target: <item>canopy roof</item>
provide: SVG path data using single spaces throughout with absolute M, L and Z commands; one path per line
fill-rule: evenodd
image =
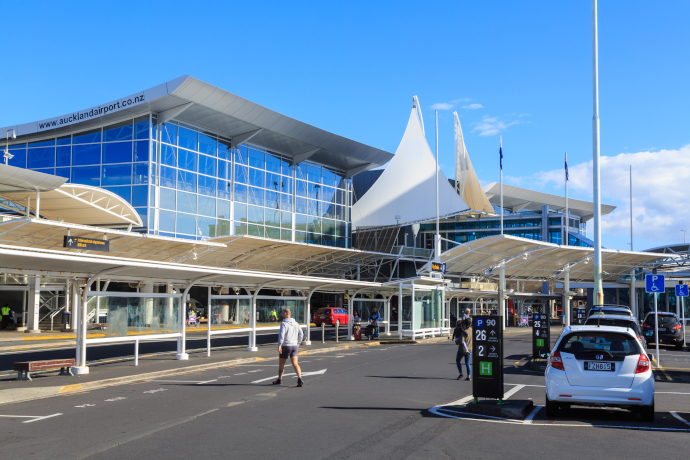
M 516 212 L 521 210 L 536 211 L 541 211 L 543 205 L 548 205 L 550 208 L 562 211 L 565 211 L 565 197 L 530 190 L 504 184 L 503 187 L 503 198 L 504 208 L 512 212 Z M 579 216 L 584 222 L 593 218 L 593 203 L 591 202 L 569 198 L 568 203 L 569 213 Z M 482 187 L 484 191 L 492 204 L 500 206 L 500 184 L 495 182 Z M 614 206 L 602 204 L 601 209 L 602 215 L 606 215 L 612 212 L 616 207 Z
M 292 157 L 295 164 L 308 158 L 319 163 L 344 171 L 348 177 L 360 171 L 385 164 L 392 157 L 391 153 L 337 135 L 291 118 L 192 77 L 186 75 L 138 93 L 105 104 L 59 117 L 7 127 L 0 130 L 17 129 L 18 142 L 26 142 L 52 135 L 60 135 L 152 112 L 157 113 L 159 124 L 173 118 L 222 135 L 232 140 L 233 146 L 248 141 L 282 154 Z M 107 108 L 106 115 L 103 108 Z
M 65 183 L 67 179 L 63 177 L 52 175 L 0 163 L 0 193 L 5 192 L 30 191 L 46 191 L 53 190 Z
M 140 216 L 136 211 L 126 200 L 114 193 L 101 188 L 77 184 L 63 184 L 56 188 L 40 192 L 40 195 L 30 191 L 11 191 L 0 192 L 0 197 L 11 201 L 23 206 L 29 205 L 29 209 L 36 215 L 37 207 L 40 215 L 55 221 L 61 220 L 77 224 L 85 224 L 99 226 L 122 226 L 132 225 L 136 227 L 143 226 Z M 40 196 L 40 205 L 37 205 L 37 196 Z
M 435 158 L 427 142 L 415 106 L 412 107 L 407 127 L 396 153 L 381 175 L 371 187 L 352 207 L 352 216 L 353 230 L 364 227 L 379 227 L 399 224 L 406 225 L 429 220 L 435 218 L 436 212 L 437 168 Z M 459 196 L 438 167 L 438 184 L 439 212 L 441 217 L 449 217 L 466 211 L 470 208 Z
M 446 264 L 446 273 L 467 276 L 483 276 L 497 278 L 499 265 L 505 261 L 505 273 L 507 279 L 545 280 L 562 277 L 563 271 L 566 267 L 570 266 L 570 281 L 575 282 L 586 282 L 593 281 L 593 248 L 558 245 L 506 235 L 497 235 L 476 240 L 457 246 L 441 254 L 441 261 Z M 603 281 L 615 282 L 635 268 L 651 265 L 657 260 L 669 256 L 660 254 L 602 249 L 602 261 Z
M 86 238 L 108 238 L 111 256 L 157 262 L 180 263 L 211 268 L 230 268 L 242 270 L 257 270 L 273 273 L 304 275 L 341 276 L 356 269 L 357 264 L 378 262 L 385 258 L 395 258 L 386 254 L 307 244 L 247 236 L 230 236 L 201 241 L 171 238 L 121 230 L 93 227 L 43 219 L 23 218 L 0 222 L 0 243 L 17 247 L 67 251 L 76 254 L 90 252 L 77 249 L 63 249 L 63 236 L 68 235 Z

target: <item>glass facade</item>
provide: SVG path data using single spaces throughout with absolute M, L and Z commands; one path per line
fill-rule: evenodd
M 350 247 L 350 181 L 340 172 L 312 162 L 291 166 L 289 157 L 252 145 L 243 144 L 232 149 L 230 140 L 218 135 L 173 121 L 156 126 L 155 114 L 140 117 L 59 137 L 10 146 L 11 165 L 66 177 L 69 182 L 100 187 L 117 194 L 135 207 L 149 233 L 188 239 L 201 239 L 237 234 L 340 247 Z
M 178 319 L 179 298 L 165 297 L 155 297 L 139 296 L 133 294 L 129 296 L 88 296 L 86 307 L 88 321 L 87 328 L 95 328 L 104 329 L 106 337 L 124 337 L 130 335 L 153 334 L 166 334 L 178 332 Z

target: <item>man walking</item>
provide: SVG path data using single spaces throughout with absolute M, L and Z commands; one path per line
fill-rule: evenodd
M 11 310 L 8 304 L 6 303 L 4 307 L 2 307 L 1 312 L 1 326 L 2 330 L 6 330 L 8 327 L 10 319 L 10 312 Z
M 469 308 L 466 308 L 466 309 L 462 317 L 461 321 L 464 322 L 466 318 L 467 319 L 470 318 L 470 312 L 471 312 Z
M 282 313 L 283 315 L 283 320 L 280 327 L 278 342 L 279 362 L 279 372 L 278 379 L 272 383 L 275 385 L 281 385 L 287 358 L 289 357 L 298 377 L 297 387 L 302 387 L 304 382 L 301 377 L 301 370 L 298 364 L 298 348 L 303 338 L 303 331 L 297 322 L 291 318 L 291 311 L 285 308 Z

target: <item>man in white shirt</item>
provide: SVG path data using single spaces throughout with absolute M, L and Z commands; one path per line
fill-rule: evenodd
M 298 348 L 303 338 L 303 331 L 297 322 L 291 318 L 291 313 L 289 309 L 284 309 L 282 313 L 283 317 L 283 322 L 281 323 L 278 341 L 279 363 L 279 372 L 278 379 L 272 383 L 275 385 L 281 385 L 286 361 L 289 356 L 298 378 L 298 387 L 302 387 L 304 382 L 301 377 L 301 370 L 298 364 Z

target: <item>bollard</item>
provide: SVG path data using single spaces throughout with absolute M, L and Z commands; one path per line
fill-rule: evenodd
M 339 341 L 338 332 L 339 328 L 339 324 L 340 323 L 336 322 L 335 329 L 335 341 L 337 342 Z
M 139 341 L 138 338 L 135 342 L 134 365 L 137 366 L 138 366 L 139 356 Z
M 325 323 L 323 323 L 321 324 L 322 334 L 322 343 L 325 343 Z

